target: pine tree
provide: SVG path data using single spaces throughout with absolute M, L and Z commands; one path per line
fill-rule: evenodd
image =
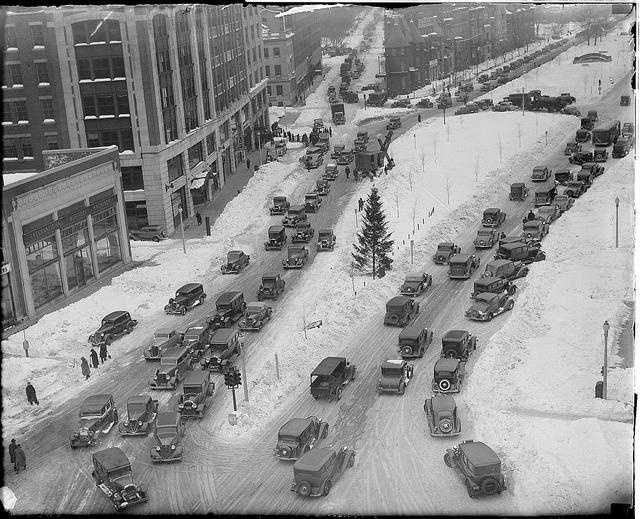
M 390 239 L 391 233 L 387 233 L 387 223 L 378 191 L 374 186 L 365 204 L 362 228 L 357 235 L 358 243 L 353 245 L 356 252 L 352 252 L 356 267 L 361 270 L 371 265 L 373 277 L 383 277 L 388 269 L 390 271 L 393 260 L 390 256 L 394 241 Z

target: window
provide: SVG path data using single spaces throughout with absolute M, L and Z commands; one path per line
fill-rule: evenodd
M 101 273 L 105 270 L 121 261 L 117 221 L 115 214 L 115 207 L 111 207 L 106 210 L 94 215 L 94 222 L 93 226 L 95 235 L 96 253 L 98 261 L 98 268 Z
M 215 151 L 216 147 L 216 138 L 215 131 L 214 131 L 206 137 L 206 146 L 207 154 L 209 155 L 213 153 Z
M 267 86 L 267 89 L 266 87 L 268 95 L 272 95 L 272 91 L 271 86 Z
M 229 121 L 225 121 L 222 126 L 223 140 L 224 141 L 228 140 L 230 136 L 230 126 Z
M 273 53 L 275 57 L 279 57 L 280 55 L 280 48 L 278 47 L 274 47 L 273 49 Z
M 129 105 L 128 96 L 127 94 L 123 94 L 121 95 L 117 95 L 116 98 L 118 114 L 120 115 L 129 114 Z
M 94 58 L 92 61 L 93 68 L 94 78 L 110 78 L 109 58 Z
M 40 62 L 35 64 L 37 73 L 38 81 L 40 83 L 49 83 L 49 81 L 48 64 L 45 62 Z
M 14 26 L 5 26 L 5 40 L 7 48 L 17 48 L 17 44 L 16 29 Z
M 43 119 L 55 119 L 55 114 L 52 99 L 40 99 L 40 102 Z
M 59 254 L 56 243 L 55 232 L 50 222 L 46 224 L 38 222 L 41 227 L 23 235 L 25 243 L 27 265 L 31 281 L 34 305 L 38 308 L 62 294 L 62 288 L 58 258 Z
M 29 119 L 26 105 L 26 101 L 14 101 L 14 108 L 16 116 L 17 121 L 28 121 Z
M 18 143 L 17 139 L 5 138 L 3 142 L 3 152 L 6 158 L 18 158 Z
M 106 96 L 98 96 L 97 99 L 98 110 L 100 116 L 111 115 L 115 115 L 115 111 L 114 100 L 113 96 L 110 95 Z
M 102 146 L 109 146 L 114 145 L 119 146 L 119 136 L 117 131 L 103 131 L 101 135 Z
M 265 72 L 266 76 L 270 76 L 270 67 L 271 66 L 267 65 L 265 67 Z
M 91 66 L 89 59 L 78 59 L 77 62 L 78 74 L 80 80 L 87 79 L 92 79 Z
M 8 85 L 22 85 L 23 83 L 21 64 L 12 64 L 8 65 L 9 81 Z
M 142 168 L 139 166 L 134 167 L 121 167 L 122 180 L 123 190 L 130 190 L 143 189 L 144 187 Z
M 170 182 L 171 182 L 183 176 L 184 174 L 184 167 L 181 153 L 175 157 L 167 161 L 168 177 Z
M 107 34 L 108 34 L 107 41 L 113 42 L 117 42 L 121 41 L 120 21 L 116 20 L 109 19 L 104 22 L 104 24 Z
M 121 77 L 125 77 L 125 72 L 124 59 L 120 56 L 114 56 L 111 58 L 112 70 L 112 78 Z
M 256 61 L 257 59 L 256 52 L 256 48 L 254 48 L 256 47 L 252 48 L 252 57 L 253 57 L 252 61 Z
M 283 89 L 282 85 L 276 85 L 276 95 L 280 95 L 279 96 L 283 95 Z
M 91 133 L 87 132 L 87 146 L 90 148 L 94 147 L 98 147 L 101 145 L 100 142 L 99 134 L 97 133 Z
M 82 43 L 86 43 L 88 40 L 88 36 L 86 24 L 85 22 L 80 22 L 72 24 L 72 28 L 74 44 Z
M 47 135 L 49 136 L 45 136 L 45 141 L 46 149 L 54 150 L 55 149 L 59 149 L 58 139 L 57 135 Z
M 275 65 L 274 67 L 274 71 L 276 76 L 280 76 L 281 74 L 281 65 Z
M 106 42 L 107 38 L 106 25 L 103 20 L 93 20 L 95 21 L 86 22 L 90 25 L 91 30 L 89 34 L 90 42 Z
M 265 47 L 264 50 L 264 56 L 265 58 L 269 58 L 269 48 Z
M 121 144 L 119 147 L 119 152 L 128 151 L 134 151 L 134 146 L 132 130 L 128 128 L 120 131 L 121 138 Z
M 203 149 L 202 142 L 200 142 L 195 145 L 190 147 L 188 150 L 188 158 L 189 168 L 192 169 L 203 160 Z
M 30 30 L 33 43 L 34 46 L 44 46 L 44 36 L 43 25 L 40 24 L 36 25 L 31 25 Z
M 95 98 L 92 96 L 82 96 L 82 103 L 85 116 L 97 116 L 98 114 L 96 107 Z
M 33 158 L 33 147 L 30 139 L 23 139 L 22 142 L 22 148 L 23 158 L 25 158 L 29 157 Z

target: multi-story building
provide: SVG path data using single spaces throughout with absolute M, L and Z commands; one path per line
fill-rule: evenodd
M 133 226 L 145 224 L 164 225 L 170 234 L 182 218 L 194 215 L 194 203 L 209 199 L 244 159 L 246 152 L 257 146 L 260 130 L 269 126 L 264 72 L 262 62 L 263 53 L 259 11 L 257 7 L 232 4 L 222 6 L 157 4 L 136 6 L 72 6 L 44 8 L 51 48 L 47 53 L 58 61 L 49 68 L 57 70 L 59 84 L 48 87 L 59 111 L 54 114 L 59 140 L 57 144 L 73 148 L 117 145 L 119 149 L 128 221 Z M 29 107 L 43 95 L 35 78 L 29 78 L 32 89 L 37 88 L 37 95 L 24 89 L 24 99 Z M 17 25 L 22 16 L 12 12 L 7 15 L 7 25 Z M 5 62 L 5 77 L 10 65 L 21 64 L 19 45 L 16 60 Z M 33 54 L 24 42 L 24 60 L 34 60 Z M 47 134 L 42 133 L 42 149 L 48 145 Z M 39 161 L 34 147 L 34 164 Z M 38 115 L 44 121 L 51 118 Z
M 299 94 L 297 88 L 295 70 L 293 59 L 294 53 L 292 32 L 281 33 L 264 30 L 263 35 L 264 63 L 265 74 L 268 78 L 267 93 L 270 105 L 282 106 L 295 104 Z

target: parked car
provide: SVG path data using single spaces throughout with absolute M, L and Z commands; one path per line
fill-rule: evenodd
M 389 300 L 386 305 L 386 313 L 384 319 L 384 325 L 404 327 L 416 317 L 419 313 L 419 304 L 413 299 L 402 295 L 400 296 L 396 296 Z
M 507 293 L 500 293 L 498 294 L 487 292 L 478 294 L 474 298 L 471 307 L 465 312 L 465 316 L 471 320 L 488 321 L 501 314 L 512 309 L 514 305 L 514 300 L 510 298 Z
M 576 131 L 575 141 L 579 143 L 590 142 L 591 140 L 591 132 L 583 128 L 581 128 Z
M 557 205 L 553 204 L 553 205 L 539 207 L 537 211 L 537 218 L 541 220 L 548 225 L 557 219 L 560 215 L 560 211 Z
M 561 110 L 561 113 L 568 115 L 569 115 L 580 117 L 581 116 L 581 112 L 576 107 L 572 106 L 567 106 Z
M 289 207 L 286 215 L 281 222 L 284 227 L 295 227 L 296 224 L 302 221 L 307 221 L 307 216 L 304 205 L 298 205 Z
M 420 295 L 428 289 L 432 284 L 432 275 L 421 272 L 423 273 L 411 273 L 406 275 L 404 283 L 400 288 L 400 294 L 407 296 L 416 296 Z
M 540 241 L 548 233 L 549 229 L 549 225 L 540 219 L 535 219 L 533 220 L 527 220 L 523 221 L 522 241 Z
M 531 177 L 531 182 L 544 182 L 551 177 L 551 170 L 546 166 L 536 166 L 533 170 Z
M 434 106 L 433 102 L 428 98 L 422 98 L 415 106 L 418 108 L 428 109 L 429 108 L 433 108 Z
M 170 348 L 182 346 L 183 335 L 175 330 L 167 327 L 163 327 L 155 331 L 151 341 L 144 350 L 143 354 L 146 361 L 159 361 L 163 353 Z
M 449 259 L 449 279 L 466 279 L 470 278 L 473 272 L 478 268 L 480 261 L 478 257 L 474 254 L 456 254 Z
M 497 208 L 487 208 L 483 213 L 482 222 L 482 226 L 487 227 L 500 227 L 504 222 L 506 218 L 506 214 L 501 209 Z
M 208 326 L 198 325 L 193 325 L 188 327 L 182 335 L 182 346 L 188 350 L 194 360 L 198 359 L 202 356 L 209 345 L 209 330 Z
M 573 154 L 569 159 L 569 163 L 576 164 L 580 165 L 586 162 L 593 162 L 594 160 L 593 151 L 584 151 L 578 152 Z
M 499 294 L 506 293 L 509 295 L 514 295 L 517 286 L 507 279 L 498 277 L 481 277 L 474 282 L 474 288 L 471 294 L 471 298 L 474 299 L 479 295 L 485 293 L 492 293 Z
M 315 213 L 318 211 L 322 201 L 318 193 L 313 192 L 305 194 L 305 212 L 310 213 Z
M 566 185 L 566 183 L 574 179 L 574 175 L 573 171 L 569 168 L 565 167 L 559 169 L 554 172 L 554 178 L 557 183 L 561 185 Z
M 622 136 L 614 143 L 612 151 L 612 158 L 619 158 L 623 157 L 627 155 L 631 149 L 632 141 L 631 137 Z
M 388 130 L 392 130 L 399 129 L 401 126 L 401 121 L 400 117 L 394 116 L 392 116 L 386 126 L 387 131 Z
M 310 450 L 294 463 L 293 469 L 294 475 L 294 481 L 291 486 L 291 490 L 304 497 L 315 497 L 328 495 L 333 484 L 347 468 L 353 467 L 355 460 L 355 451 L 342 446 L 337 452 L 331 448 L 318 448 Z
M 262 302 L 252 302 L 248 303 L 244 314 L 238 324 L 240 330 L 244 330 L 259 331 L 271 318 L 273 310 L 271 307 Z
M 503 278 L 509 280 L 517 279 L 525 276 L 528 274 L 529 268 L 520 261 L 514 261 L 503 259 L 495 259 L 486 264 L 485 271 L 482 275 L 483 278 L 493 278 L 491 277 Z
M 170 298 L 168 303 L 164 308 L 165 314 L 182 315 L 186 314 L 187 310 L 191 309 L 198 305 L 202 304 L 206 298 L 202 284 L 198 283 L 188 283 L 177 290 L 174 298 Z
M 442 349 L 441 356 L 447 358 L 455 358 L 466 361 L 473 351 L 475 351 L 477 346 L 477 337 L 464 330 L 450 330 L 442 336 Z
M 186 377 L 183 383 L 183 394 L 179 396 L 178 406 L 178 410 L 183 421 L 189 418 L 202 418 L 208 407 L 215 389 L 215 385 L 211 378 L 210 371 L 197 370 L 189 373 Z
M 520 241 L 518 242 L 506 243 L 499 246 L 494 259 L 504 259 L 516 262 L 519 261 L 526 264 L 545 260 L 546 256 L 544 252 L 540 250 L 539 244 L 528 244 Z
M 158 410 L 158 400 L 152 399 L 150 395 L 143 394 L 129 397 L 126 404 L 126 421 L 118 423 L 118 428 L 120 436 L 147 436 L 153 428 Z
M 501 471 L 501 462 L 495 452 L 484 443 L 471 440 L 467 440 L 452 449 L 447 449 L 444 456 L 444 462 L 446 466 L 457 470 L 464 479 L 467 490 L 470 497 L 476 498 L 482 495 L 491 495 L 498 494 L 506 489 L 505 479 Z
M 414 365 L 401 359 L 393 359 L 382 362 L 381 366 L 381 374 L 378 380 L 377 389 L 378 394 L 385 392 L 396 392 L 401 395 L 404 395 L 406 387 L 413 376 Z
M 162 240 L 167 238 L 167 234 L 165 229 L 161 226 L 157 225 L 147 225 L 137 229 L 133 229 L 129 231 L 129 240 L 142 240 L 158 242 Z
M 293 418 L 287 421 L 279 430 L 277 442 L 274 452 L 275 456 L 280 460 L 291 461 L 297 460 L 304 454 L 310 451 L 323 439 L 327 437 L 329 429 L 329 423 L 320 420 L 314 416 L 310 416 L 306 418 Z
M 333 163 L 325 165 L 325 170 L 323 174 L 322 179 L 328 181 L 335 181 L 338 176 L 338 171 L 337 164 Z M 348 164 L 350 162 L 350 161 L 346 163 Z M 344 153 L 342 156 L 344 157 Z
M 318 235 L 316 251 L 333 251 L 335 245 L 336 239 L 335 235 L 331 229 L 320 229 Z
M 150 456 L 152 463 L 161 463 L 181 461 L 183 454 L 183 447 L 182 443 L 185 430 L 180 413 L 173 411 L 163 411 L 158 414 L 156 422 L 154 437 L 156 445 L 150 449 Z
M 225 264 L 221 265 L 221 274 L 237 274 L 241 272 L 249 264 L 250 256 L 246 254 L 240 250 L 232 250 L 227 253 L 227 260 Z
M 289 202 L 285 196 L 274 196 L 273 199 L 273 205 L 270 209 L 270 213 L 273 217 L 273 215 L 284 215 L 288 210 L 290 206 Z
M 291 243 L 309 243 L 315 232 L 311 225 L 308 221 L 303 221 L 296 224 L 295 231 L 292 237 Z
M 160 366 L 156 371 L 154 375 L 149 381 L 149 385 L 151 389 L 158 390 L 164 389 L 175 390 L 180 382 L 184 379 L 187 371 L 191 369 L 192 365 L 192 358 L 190 353 L 186 349 L 173 347 L 166 350 L 162 355 L 160 361 Z
M 314 399 L 340 400 L 344 386 L 355 379 L 356 367 L 343 357 L 327 357 L 320 362 L 311 374 L 310 392 Z
M 527 198 L 528 194 L 528 189 L 524 183 L 512 183 L 510 187 L 510 191 L 509 200 L 518 200 L 523 201 Z
M 591 118 L 587 117 L 582 117 L 581 120 L 581 129 L 589 132 L 593 129 L 595 125 L 593 120 Z
M 345 145 L 339 144 L 338 145 L 334 145 L 333 151 L 329 157 L 333 160 L 337 160 L 345 151 Z
M 434 262 L 439 265 L 444 264 L 448 264 L 450 259 L 453 255 L 461 253 L 461 248 L 453 243 L 451 242 L 443 242 L 438 244 L 437 250 L 433 257 Z
M 595 149 L 593 152 L 593 156 L 594 162 L 606 162 L 608 159 L 609 153 L 608 155 L 608 150 L 605 148 L 598 148 L 600 149 Z
M 573 198 L 578 198 L 586 191 L 587 187 L 583 182 L 579 180 L 568 182 L 564 191 L 563 194 L 569 196 Z
M 281 225 L 274 225 L 269 227 L 268 232 L 268 240 L 264 243 L 265 247 L 265 250 L 281 250 L 287 242 L 287 237 L 285 228 Z
M 114 425 L 118 423 L 118 413 L 112 394 L 97 394 L 85 398 L 81 404 L 78 415 L 79 419 L 78 425 L 76 431 L 71 434 L 69 441 L 72 449 L 92 446 L 99 442 L 102 435 L 108 434 Z
M 401 99 L 395 101 L 391 104 L 391 108 L 409 108 L 411 107 L 411 103 L 409 99 Z
M 449 358 L 441 357 L 436 362 L 434 366 L 434 375 L 432 383 L 432 390 L 436 393 L 455 393 L 460 392 L 462 382 L 464 378 L 466 362 L 455 358 Z
M 400 354 L 403 359 L 414 358 L 422 358 L 426 350 L 433 340 L 433 331 L 413 324 L 405 327 L 400 333 L 398 337 L 398 349 Z
M 630 140 L 632 140 L 635 133 L 634 126 L 634 124 L 630 122 L 627 122 L 622 125 L 621 133 L 620 131 L 621 136 L 626 136 L 630 138 Z
M 284 290 L 285 286 L 285 282 L 279 273 L 274 275 L 262 275 L 261 284 L 258 289 L 257 296 L 258 301 L 269 299 L 277 300 L 280 295 Z
M 131 332 L 138 323 L 138 321 L 131 318 L 129 312 L 123 311 L 114 311 L 105 316 L 102 320 L 100 326 L 96 332 L 89 336 L 89 342 L 94 346 L 99 346 L 102 344 L 110 345 L 115 340 Z
M 316 193 L 321 196 L 327 196 L 329 193 L 330 189 L 328 181 L 321 179 L 316 181 Z
M 566 156 L 570 156 L 574 153 L 576 153 L 582 151 L 582 145 L 579 143 L 574 141 L 571 141 L 567 142 L 565 147 L 564 154 Z
M 223 372 L 225 368 L 229 365 L 234 357 L 240 354 L 240 345 L 239 332 L 232 328 L 220 328 L 214 332 L 210 340 L 210 352 L 200 362 L 201 369 L 217 372 Z
M 453 437 L 459 435 L 461 431 L 461 422 L 457 412 L 455 401 L 451 395 L 442 393 L 438 393 L 433 396 L 425 400 L 424 407 L 431 436 L 438 437 Z
M 216 301 L 216 313 L 208 318 L 209 329 L 213 331 L 222 328 L 230 327 L 238 321 L 242 316 L 246 309 L 246 304 L 243 293 L 239 291 L 228 291 L 219 295 Z
M 122 450 L 117 447 L 112 447 L 96 452 L 92 456 L 93 466 L 92 477 L 96 485 L 111 502 L 116 511 L 121 511 L 148 501 L 148 494 L 137 485 L 134 481 L 130 462 Z
M 477 249 L 486 249 L 491 248 L 497 243 L 499 238 L 499 234 L 497 230 L 492 228 L 480 228 L 474 241 L 474 247 Z
M 573 206 L 574 202 L 573 198 L 565 194 L 558 194 L 554 199 L 554 204 L 558 209 L 561 213 L 569 209 Z
M 308 250 L 303 246 L 298 246 L 290 245 L 287 250 L 287 257 L 281 261 L 284 269 L 301 269 L 306 263 L 308 259 Z

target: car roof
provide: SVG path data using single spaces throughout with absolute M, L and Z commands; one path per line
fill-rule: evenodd
M 252 307 L 266 308 L 267 306 L 268 305 L 264 302 L 256 301 L 250 301 L 252 302 L 247 302 L 247 308 Z
M 307 192 L 309 193 L 305 193 L 305 197 L 314 197 L 314 198 L 318 197 L 318 196 L 317 192 Z
M 438 370 L 452 372 L 456 370 L 459 364 L 459 360 L 455 358 L 448 358 L 442 357 L 437 360 L 433 369 Z
M 400 359 L 390 359 L 383 361 L 381 365 L 381 368 L 400 368 L 405 362 L 404 360 Z
M 305 210 L 304 205 L 298 204 L 294 205 L 292 205 L 289 207 L 289 211 L 292 212 L 299 211 L 303 211 Z
M 228 342 L 228 340 L 236 331 L 232 328 L 218 328 L 213 334 L 210 339 L 210 343 L 224 343 Z
M 280 225 L 273 225 L 269 227 L 268 231 L 269 233 L 274 232 L 278 232 L 278 233 L 282 232 L 285 229 L 284 226 Z
M 278 274 L 267 274 L 262 276 L 262 280 L 273 280 L 277 279 L 280 275 Z
M 115 311 L 110 313 L 105 316 L 104 316 L 103 320 L 112 321 L 110 320 L 115 320 L 120 317 L 127 312 L 122 310 L 118 310 L 120 311 Z
M 167 349 L 161 354 L 161 358 L 178 358 L 184 354 L 185 350 L 179 347 L 172 347 Z
M 520 188 L 525 186 L 525 183 L 517 182 L 519 183 L 512 183 L 511 186 L 513 188 Z
M 445 339 L 450 340 L 458 340 L 462 339 L 466 336 L 468 332 L 465 330 L 449 330 L 443 335 L 442 339 L 445 340 Z
M 208 378 L 204 371 L 200 370 L 196 370 L 194 371 L 189 371 L 186 376 L 183 382 L 183 385 L 199 385 Z
M 399 334 L 399 339 L 415 339 L 422 333 L 423 327 L 416 324 L 412 324 L 403 328 Z
M 403 306 L 409 299 L 409 298 L 405 296 L 399 295 L 400 296 L 395 296 L 392 298 L 387 302 L 387 306 Z
M 525 246 L 525 243 L 524 243 L 520 241 L 516 241 L 518 242 L 513 242 L 502 244 L 501 248 L 509 250 L 519 248 Z
M 475 298 L 476 301 L 484 302 L 488 303 L 495 299 L 495 298 L 500 297 L 496 294 L 488 292 L 484 292 L 476 295 Z
M 413 272 L 405 275 L 405 281 L 418 281 L 416 280 L 422 281 L 423 279 L 424 273 L 420 272 Z
M 277 195 L 272 198 L 274 199 L 282 199 L 286 200 L 286 196 L 282 195 Z
M 328 375 L 332 374 L 335 369 L 342 363 L 346 363 L 345 357 L 327 357 L 321 361 L 313 371 L 311 375 Z
M 142 394 L 141 395 L 137 395 L 129 397 L 127 400 L 127 404 L 145 404 L 152 398 L 148 395 Z
M 93 455 L 94 462 L 102 466 L 107 470 L 121 467 L 130 466 L 130 462 L 124 452 L 119 447 L 111 447 L 97 452 L 96 451 Z
M 458 254 L 453 255 L 450 260 L 450 263 L 454 263 L 461 262 L 459 263 L 467 262 L 471 256 L 471 254 L 462 253 L 458 253 Z
M 454 246 L 453 242 L 441 242 L 438 244 L 438 248 L 450 247 L 448 248 L 450 248 Z
M 190 292 L 196 289 L 201 288 L 203 286 L 199 283 L 187 283 L 178 289 L 179 292 Z
M 159 426 L 176 425 L 178 413 L 175 411 L 164 411 L 157 414 L 156 425 Z
M 497 213 L 501 211 L 499 208 L 491 207 L 493 208 L 488 208 L 484 210 L 484 213 Z
M 490 261 L 486 264 L 495 267 L 499 267 L 503 265 L 510 264 L 513 262 L 511 260 L 503 259 L 498 259 Z
M 468 461 L 475 467 L 495 464 L 500 462 L 500 460 L 493 450 L 485 444 L 481 442 L 471 441 L 473 442 L 465 442 L 459 445 L 460 449 Z
M 319 230 L 319 234 L 331 234 L 333 233 L 332 229 L 328 229 L 324 228 L 326 229 L 321 229 Z
M 242 292 L 238 291 L 227 291 L 229 292 L 224 292 L 220 294 L 216 300 L 216 304 L 225 304 L 229 303 L 240 296 L 242 296 Z
M 112 394 L 95 394 L 97 395 L 92 395 L 84 399 L 81 405 L 81 409 L 85 411 L 93 412 L 94 411 L 99 412 L 106 403 L 112 398 Z
M 278 433 L 279 435 L 297 437 L 301 435 L 305 430 L 311 422 L 309 419 L 293 418 L 283 424 Z
M 174 331 L 174 328 L 168 327 L 160 327 L 154 331 L 154 334 L 164 334 L 169 335 L 170 332 Z
M 431 399 L 432 408 L 434 412 L 449 410 L 451 411 L 456 408 L 455 400 L 451 395 L 447 394 L 436 393 Z
M 482 277 L 484 278 L 479 278 L 473 283 L 476 285 L 481 286 L 485 286 L 501 280 L 503 278 L 493 277 Z
M 329 459 L 334 452 L 331 448 L 325 447 L 315 448 L 309 451 L 294 463 L 294 470 L 312 471 L 317 470 Z

